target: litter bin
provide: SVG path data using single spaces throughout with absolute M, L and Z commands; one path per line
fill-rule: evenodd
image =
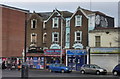
M 26 62 L 24 62 L 23 64 L 22 62 L 21 73 L 21 77 L 23 78 L 27 78 L 28 76 L 28 66 Z

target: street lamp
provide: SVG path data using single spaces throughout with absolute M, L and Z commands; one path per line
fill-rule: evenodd
M 63 33 L 63 19 L 61 17 L 61 48 L 60 61 L 61 65 L 62 63 L 62 38 L 63 40 L 62 36 L 63 37 L 62 33 L 63 35 L 62 31 Z
M 25 13 L 25 32 L 24 37 L 25 35 L 24 44 L 24 50 L 22 54 L 23 54 L 23 61 L 21 71 L 21 77 L 23 78 L 27 78 L 28 76 L 28 66 L 26 62 L 26 50 L 27 46 L 26 48 L 27 35 L 27 15 L 29 14 Z
M 88 64 L 92 63 L 90 61 L 90 47 L 88 46 L 86 47 L 87 53 L 87 64 Z

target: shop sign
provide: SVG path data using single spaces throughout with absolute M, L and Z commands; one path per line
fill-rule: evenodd
M 61 54 L 61 50 L 59 49 L 45 49 L 44 52 L 45 55 L 60 55 Z
M 86 55 L 87 53 L 87 51 L 85 50 L 67 50 L 67 55 Z
M 120 53 L 120 48 L 91 48 L 90 51 L 92 53 Z

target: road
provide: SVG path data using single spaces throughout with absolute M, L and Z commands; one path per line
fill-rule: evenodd
M 45 78 L 46 76 L 47 79 L 50 78 L 54 78 L 52 79 L 57 78 L 64 78 L 62 79 L 66 78 L 64 79 L 70 78 L 68 79 L 72 78 L 73 79 L 77 78 L 80 79 L 78 78 L 85 79 L 120 79 L 120 77 L 118 76 L 113 76 L 112 74 L 102 75 L 97 75 L 91 74 L 93 75 L 89 74 L 80 74 L 80 72 L 76 71 L 74 71 L 70 73 L 57 73 L 59 72 L 55 73 L 57 72 L 52 72 L 52 73 L 47 70 L 37 70 L 33 69 L 35 70 L 31 69 L 33 70 L 29 70 L 29 78 L 35 78 L 44 77 Z M 10 79 L 11 77 L 13 79 L 14 76 L 14 78 L 17 77 L 17 78 L 21 77 L 21 71 L 15 70 L 2 70 L 2 75 L 3 79 L 6 78 Z

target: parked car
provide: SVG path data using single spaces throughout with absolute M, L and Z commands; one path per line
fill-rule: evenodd
M 107 72 L 107 70 L 98 66 L 99 65 L 91 64 L 84 64 L 83 66 L 82 64 L 81 70 L 80 70 L 82 74 L 88 73 L 100 75 L 98 74 L 106 74 Z
M 72 69 L 71 68 L 66 66 L 63 64 L 53 64 L 49 65 L 49 71 L 51 72 L 55 71 L 53 72 L 63 72 L 61 73 L 68 72 L 72 72 Z
M 119 64 L 115 66 L 112 72 L 114 74 L 112 75 L 118 76 L 116 75 L 120 75 L 120 64 Z

